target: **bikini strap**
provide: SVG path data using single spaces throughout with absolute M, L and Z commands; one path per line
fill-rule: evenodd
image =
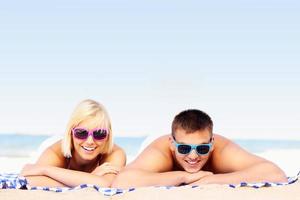
M 71 167 L 71 157 L 67 157 L 69 158 L 66 158 L 67 165 L 66 169 L 70 169 Z

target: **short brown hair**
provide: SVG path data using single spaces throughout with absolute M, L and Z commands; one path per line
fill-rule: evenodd
M 175 131 L 180 128 L 184 130 L 188 133 L 191 133 L 199 130 L 203 130 L 208 129 L 212 135 L 213 127 L 213 123 L 209 115 L 202 111 L 195 109 L 189 109 L 181 112 L 177 115 L 175 117 L 172 123 L 172 135 L 174 138 Z

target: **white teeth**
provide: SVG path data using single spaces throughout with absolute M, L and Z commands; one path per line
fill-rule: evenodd
M 189 164 L 193 165 L 199 162 L 197 161 L 187 161 Z
M 88 151 L 92 151 L 96 148 L 94 147 L 88 147 L 82 146 L 83 148 L 84 149 Z

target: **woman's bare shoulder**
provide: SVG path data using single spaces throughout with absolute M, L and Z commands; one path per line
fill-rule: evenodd
M 126 162 L 126 155 L 124 150 L 119 146 L 115 144 L 114 145 L 112 150 L 109 154 L 103 155 L 105 156 L 101 158 L 100 164 L 104 163 L 105 162 L 110 162 L 112 164 L 123 166 L 125 166 Z
M 45 149 L 44 153 L 47 154 L 54 156 L 55 156 L 60 159 L 64 159 L 64 156 L 62 150 L 62 146 L 61 144 L 62 140 L 60 140 L 51 145 L 49 147 Z
M 124 154 L 125 156 L 125 150 L 123 148 L 116 144 L 115 145 L 114 143 L 113 148 L 110 154 L 108 155 L 117 154 Z
M 64 156 L 62 152 L 61 143 L 61 141 L 58 141 L 56 142 L 45 149 L 41 155 L 40 154 L 38 161 L 37 159 L 37 164 L 51 165 L 54 166 L 61 167 L 65 167 L 66 162 L 66 158 Z

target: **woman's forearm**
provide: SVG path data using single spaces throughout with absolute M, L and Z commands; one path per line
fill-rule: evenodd
M 106 179 L 102 176 L 98 176 L 90 173 L 72 170 L 56 167 L 50 166 L 46 166 L 43 170 L 43 174 L 61 183 L 70 187 L 74 187 L 79 185 L 82 184 L 93 184 L 105 187 L 109 187 L 111 185 L 111 181 Z
M 58 181 L 46 176 L 25 176 L 26 179 L 28 183 L 28 185 L 32 187 L 36 186 L 40 186 L 57 187 L 65 187 L 67 186 L 60 182 L 58 182 Z

